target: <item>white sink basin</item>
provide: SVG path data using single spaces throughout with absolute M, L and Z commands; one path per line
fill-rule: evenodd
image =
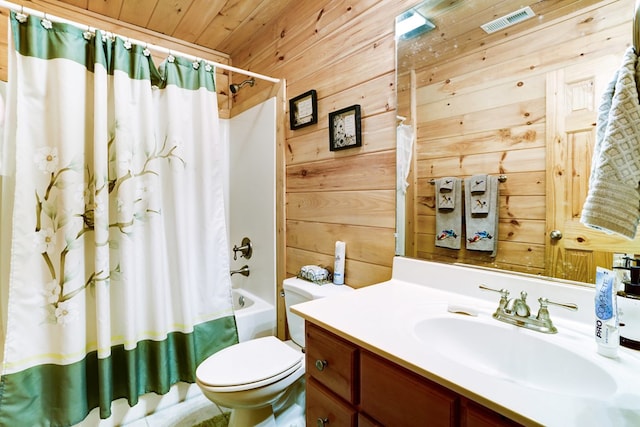
M 546 335 L 503 323 L 491 318 L 469 317 L 453 314 L 446 316 L 432 317 L 418 321 L 413 332 L 418 339 L 444 357 L 453 362 L 490 376 L 531 388 L 557 393 L 587 397 L 599 397 L 612 394 L 617 389 L 615 380 L 593 360 L 583 356 L 578 352 L 557 343 L 553 340 L 568 343 L 556 335 Z

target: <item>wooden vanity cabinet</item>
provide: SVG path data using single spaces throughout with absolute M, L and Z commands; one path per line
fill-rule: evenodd
M 359 352 L 357 346 L 306 321 L 305 339 L 306 379 L 306 426 L 353 426 L 357 425 L 358 382 L 358 356 Z
M 425 425 L 434 426 L 495 427 L 512 427 L 520 425 L 503 416 L 407 369 L 357 346 L 314 324 L 306 322 L 306 422 L 308 426 L 388 427 Z
M 358 415 L 354 407 L 338 397 L 312 377 L 308 376 L 306 384 L 306 426 L 321 426 L 325 425 L 334 426 L 344 426 L 348 427 L 360 425 L 356 420 Z
M 398 426 L 427 425 L 435 427 L 447 427 L 458 426 L 458 395 L 454 392 L 428 380 L 402 367 L 393 364 L 388 361 L 365 350 L 360 351 L 360 410 L 385 426 Z
M 497 426 L 504 427 L 517 427 L 522 425 L 502 415 L 490 410 L 485 407 L 465 398 L 461 398 L 461 408 L 460 412 L 461 416 L 461 425 L 467 427 L 493 427 Z

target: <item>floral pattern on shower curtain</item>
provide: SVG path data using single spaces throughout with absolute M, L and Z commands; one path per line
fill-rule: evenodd
M 229 259 L 222 190 L 217 103 L 213 68 L 207 63 L 170 56 L 156 69 L 147 49 L 99 30 L 94 32 L 40 18 L 12 13 L 5 141 L 1 151 L 3 172 L 12 184 L 13 199 L 1 209 L 11 212 L 10 236 L 4 235 L 2 257 L 10 257 L 2 274 L 6 330 L 0 387 L 0 425 L 71 425 L 79 422 L 94 408 L 99 408 L 101 418 L 109 418 L 113 399 L 126 398 L 132 407 L 141 395 L 150 392 L 164 394 L 178 381 L 194 382 L 196 365 L 213 353 L 238 341 L 231 299 Z

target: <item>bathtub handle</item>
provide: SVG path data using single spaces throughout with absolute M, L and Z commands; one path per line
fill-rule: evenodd
M 240 252 L 240 256 L 246 259 L 250 259 L 252 255 L 252 247 L 250 239 L 248 237 L 244 237 L 241 243 L 241 246 L 234 245 L 233 251 L 234 253 L 234 260 L 237 260 L 237 252 Z

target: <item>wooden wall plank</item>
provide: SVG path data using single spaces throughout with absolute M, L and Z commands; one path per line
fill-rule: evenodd
M 544 147 L 546 143 L 545 138 L 545 123 L 536 123 L 531 125 L 494 129 L 461 135 L 439 138 L 431 136 L 424 136 L 417 141 L 416 154 L 417 159 L 422 159 L 468 155 L 502 151 Z
M 286 219 L 291 220 L 325 222 L 328 223 L 358 225 L 374 227 L 395 228 L 395 190 L 367 190 L 365 191 L 343 191 L 296 193 L 287 193 L 287 210 Z M 339 236 L 336 235 L 334 240 L 339 240 Z
M 329 131 L 327 127 L 311 127 L 308 132 L 288 138 L 286 152 L 287 164 L 292 165 L 322 160 L 334 159 L 351 155 L 351 150 L 345 150 L 333 152 L 328 151 L 329 143 Z M 379 151 L 394 150 L 396 145 L 395 140 L 396 134 L 394 126 L 395 120 L 395 111 L 382 114 L 362 119 L 362 148 L 358 149 L 358 153 L 369 153 Z
M 320 99 L 330 95 L 334 95 L 348 88 L 355 87 L 383 75 L 387 74 L 392 76 L 391 84 L 395 85 L 395 39 L 391 33 L 381 38 L 357 51 L 347 60 L 338 62 L 329 67 L 316 67 L 311 70 L 310 74 L 303 79 L 290 83 L 288 89 L 291 97 L 305 92 L 310 88 L 309 84 L 313 81 L 313 87 L 318 93 Z M 379 89 L 387 91 L 386 83 L 380 83 Z M 393 103 L 395 105 L 395 90 Z
M 434 121 L 426 121 L 418 123 L 418 137 L 425 135 L 430 135 L 435 138 L 464 135 L 471 133 L 488 131 L 498 129 L 531 125 L 544 122 L 546 107 L 544 97 L 534 100 L 471 113 L 464 115 L 456 115 Z
M 394 240 L 395 228 L 388 228 L 325 223 L 288 220 L 287 225 L 287 245 L 293 248 L 333 255 L 335 250 L 335 236 L 340 236 L 340 240 L 346 243 L 348 258 L 391 267 L 394 253 L 388 242 Z
M 349 156 L 329 161 L 322 161 L 298 165 L 287 166 L 287 192 L 317 191 L 354 190 L 395 190 L 395 156 L 393 152 L 380 152 Z
M 426 159 L 418 161 L 418 176 L 427 178 L 434 177 L 453 176 L 464 177 L 482 173 L 495 174 L 507 174 L 515 172 L 540 171 L 545 169 L 545 151 L 543 147 L 499 152 L 489 152 L 482 154 L 473 154 L 465 156 L 448 158 Z
M 358 261 L 347 258 L 345 265 L 345 284 L 355 288 L 360 288 L 375 283 L 391 279 L 391 267 L 382 266 Z M 302 250 L 294 248 L 288 247 L 286 255 L 288 263 L 287 275 L 291 277 L 296 275 L 304 265 L 318 265 L 333 268 L 334 255 L 327 255 L 316 252 Z

